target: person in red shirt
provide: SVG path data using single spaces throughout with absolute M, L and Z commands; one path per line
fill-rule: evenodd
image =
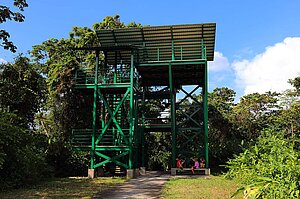
M 177 159 L 176 157 L 176 168 L 184 169 L 183 168 L 184 161 L 182 161 L 180 157 L 182 156 L 179 155 Z

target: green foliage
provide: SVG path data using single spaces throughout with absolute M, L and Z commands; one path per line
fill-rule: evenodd
M 272 130 L 267 130 L 262 132 L 258 139 L 256 144 L 249 148 L 244 150 L 244 152 L 236 156 L 228 162 L 229 171 L 224 175 L 228 178 L 233 178 L 238 180 L 247 185 L 239 190 L 247 190 L 244 192 L 257 198 L 265 197 L 270 198 L 300 198 L 300 166 L 299 153 L 295 148 L 295 146 L 291 140 L 285 137 L 284 132 Z
M 298 77 L 293 80 L 289 80 L 289 84 L 290 82 L 294 87 L 294 89 L 292 89 L 288 90 L 281 94 L 279 99 L 280 103 L 281 109 L 278 113 L 278 116 L 276 122 L 280 125 L 282 129 L 285 129 L 288 135 L 289 136 L 293 138 L 294 137 L 299 137 L 300 133 L 300 119 L 299 121 L 300 115 L 300 94 L 299 89 L 300 81 L 300 77 Z
M 23 22 L 25 18 L 20 12 L 15 12 L 8 6 L 4 5 L 0 5 L 0 23 L 4 23 L 8 20 L 12 20 L 18 22 Z M 15 53 L 17 48 L 13 43 L 14 42 L 9 41 L 10 34 L 5 30 L 1 29 L 0 30 L 0 40 L 2 40 L 2 44 L 0 44 L 0 46 L 7 50 L 11 50 L 10 51 Z M 13 5 L 19 9 L 20 11 L 24 11 L 24 8 L 28 7 L 26 0 L 13 0 Z
M 64 39 L 50 39 L 39 45 L 34 46 L 31 53 L 36 63 L 47 78 L 46 81 L 48 92 L 45 108 L 49 113 L 38 118 L 43 120 L 38 123 L 44 123 L 44 127 L 55 137 L 55 141 L 61 139 L 63 143 L 68 140 L 72 128 L 75 128 L 77 123 L 81 123 L 81 128 L 90 125 L 88 124 L 82 124 L 82 118 L 78 118 L 78 112 L 85 112 L 82 108 L 80 110 L 76 107 L 87 107 L 85 106 L 80 106 L 83 100 L 84 96 L 75 89 L 74 88 L 74 79 L 75 70 L 81 68 L 92 68 L 95 64 L 95 54 L 89 51 L 82 51 L 74 50 L 75 47 L 93 46 L 98 44 L 96 35 L 94 30 L 122 27 L 127 27 L 119 21 L 119 15 L 113 16 L 108 16 L 101 22 L 93 25 L 93 29 L 86 27 L 74 27 L 70 34 L 70 38 Z
M 18 55 L 13 63 L 0 64 L 0 180 L 0 184 L 2 188 L 11 187 L 17 187 L 29 182 L 33 182 L 46 175 L 48 175 L 48 167 L 45 160 L 45 154 L 47 147 L 47 140 L 46 136 L 38 133 L 34 130 L 36 127 L 34 123 L 35 114 L 40 110 L 40 105 L 43 104 L 45 91 L 44 86 L 44 79 L 39 73 L 34 64 L 31 64 L 28 58 Z
M 66 141 L 68 142 L 69 135 L 77 120 L 76 108 L 78 105 L 80 96 L 77 91 L 73 88 L 74 86 L 73 80 L 75 69 L 78 68 L 81 62 L 85 62 L 89 63 L 88 61 L 93 55 L 89 53 L 78 51 L 74 51 L 73 48 L 80 43 L 79 38 L 73 38 L 69 39 L 50 39 L 44 42 L 40 45 L 34 46 L 31 53 L 36 63 L 47 78 L 46 77 L 47 97 L 44 104 L 44 108 L 48 112 L 40 114 L 36 119 L 38 123 L 42 124 L 43 130 L 48 133 L 49 139 L 53 142 L 57 142 L 62 144 Z M 89 29 L 74 28 L 74 35 L 80 38 L 84 30 L 87 34 L 91 33 Z
M 46 155 L 46 163 L 52 168 L 54 172 L 54 176 L 58 177 L 77 176 L 86 176 L 86 174 L 88 167 L 89 159 L 88 152 L 80 152 L 72 151 L 70 146 L 66 143 L 62 143 L 62 142 L 63 141 L 60 139 L 53 141 L 48 145 L 48 149 Z
M 19 55 L 13 63 L 0 64 L 0 180 L 0 184 L 2 188 L 11 187 L 17 187 L 29 182 L 32 182 L 48 174 L 48 167 L 45 160 L 45 152 L 47 148 L 47 140 L 45 135 L 38 134 L 33 130 L 37 127 L 34 124 L 34 119 L 36 112 L 40 110 L 40 106 L 44 99 L 44 80 L 35 67 L 35 65 L 31 64 L 28 58 Z
M 297 78 L 291 79 L 288 81 L 296 90 L 296 92 L 300 93 L 300 77 L 295 77 Z
M 87 96 L 74 88 L 74 78 L 76 70 L 82 68 L 89 68 L 93 70 L 95 63 L 95 55 L 92 51 L 74 50 L 74 48 L 92 46 L 98 45 L 98 39 L 94 30 L 127 27 L 119 21 L 119 15 L 106 17 L 102 22 L 94 24 L 93 28 L 85 27 L 80 27 L 74 26 L 69 35 L 71 37 L 64 39 L 57 39 L 53 38 L 46 41 L 39 45 L 34 46 L 31 54 L 36 64 L 39 68 L 46 78 L 47 96 L 43 107 L 45 111 L 40 113 L 36 119 L 37 122 L 41 127 L 40 131 L 47 134 L 49 141 L 49 149 L 47 155 L 47 161 L 54 169 L 56 176 L 64 176 L 76 174 L 83 175 L 83 171 L 87 165 L 87 155 L 76 153 L 71 151 L 70 142 L 70 134 L 73 128 L 91 128 L 91 116 L 92 112 L 91 99 Z M 131 23 L 127 26 L 138 26 L 140 24 Z M 100 62 L 103 55 L 100 54 Z
M 284 128 L 287 133 L 287 135 L 293 138 L 295 137 L 299 137 L 300 133 L 300 119 L 299 121 L 300 115 L 300 101 L 297 101 L 297 102 L 290 104 L 289 108 L 287 109 L 283 109 L 278 112 L 277 122 L 281 127 L 283 130 Z
M 261 130 L 268 127 L 272 122 L 272 117 L 278 109 L 277 104 L 277 98 L 276 98 L 279 94 L 275 93 L 268 92 L 264 94 L 255 93 L 246 95 L 240 98 L 240 102 L 233 109 L 232 121 L 234 121 L 234 127 L 237 131 L 238 136 L 245 141 L 254 140 L 258 137 Z
M 107 29 L 124 28 L 126 27 L 124 23 L 122 22 L 120 22 L 120 16 L 118 15 L 114 15 L 116 16 L 107 16 L 102 20 L 104 21 L 93 24 L 93 28 L 94 30 Z
M 16 57 L 14 63 L 10 63 L 0 64 L 0 109 L 9 111 L 17 114 L 20 120 L 17 124 L 26 127 L 30 126 L 33 127 L 34 123 L 34 119 L 35 113 L 39 110 L 41 105 L 45 99 L 45 88 L 44 79 L 39 73 L 35 67 L 35 65 L 31 64 L 28 58 L 27 58 L 20 55 Z
M 209 93 L 209 99 L 210 105 L 214 106 L 216 109 L 222 113 L 227 113 L 231 111 L 234 105 L 234 101 L 236 93 L 234 90 L 224 87 L 220 88 L 216 88 L 212 91 L 214 92 Z M 226 117 L 225 114 L 224 116 Z
M 209 152 L 211 165 L 216 165 L 223 164 L 235 153 L 239 152 L 239 144 L 241 140 L 237 138 L 235 134 L 236 132 L 234 128 L 234 121 L 232 121 L 233 109 L 235 105 L 234 102 L 235 95 L 236 93 L 232 90 L 228 88 L 222 87 L 224 88 L 217 88 L 212 91 L 214 92 L 209 93 L 209 140 L 210 148 Z
M 78 51 L 73 48 L 98 45 L 98 40 L 95 31 L 103 29 L 134 27 L 142 26 L 134 22 L 125 25 L 120 19 L 119 15 L 105 17 L 102 22 L 96 23 L 91 28 L 74 26 L 67 39 L 50 39 L 32 48 L 31 54 L 34 62 L 20 55 L 16 58 L 14 63 L 0 64 L 0 71 L 0 185 L 7 186 L 18 186 L 26 182 L 43 176 L 52 171 L 57 176 L 84 175 L 88 164 L 88 154 L 84 152 L 80 153 L 72 151 L 70 145 L 70 133 L 72 128 L 91 128 L 91 105 L 92 99 L 75 89 L 73 77 L 77 69 L 86 68 L 93 69 L 95 62 L 95 54 L 89 51 Z M 279 198 L 281 193 L 297 196 L 299 188 L 299 166 L 298 155 L 292 147 L 300 145 L 297 141 L 300 129 L 299 77 L 289 81 L 296 88 L 280 98 L 276 93 L 254 93 L 242 97 L 239 103 L 234 104 L 235 92 L 227 88 L 217 88 L 209 94 L 209 122 L 210 162 L 212 166 L 222 164 L 234 155 L 242 150 L 240 145 L 242 141 L 248 146 L 258 138 L 256 145 L 247 150 L 229 162 L 229 167 L 228 177 L 242 179 L 246 186 L 242 188 L 256 193 L 257 197 L 274 193 Z M 147 133 L 146 138 L 146 160 L 150 169 L 167 169 L 170 164 L 171 140 L 171 133 Z M 192 119 L 198 121 L 202 120 L 202 109 L 200 105 L 184 108 L 183 113 L 177 112 L 177 123 L 182 127 L 191 126 L 191 118 L 185 117 L 184 113 L 191 115 Z M 158 118 L 160 112 L 169 108 L 169 104 L 159 100 L 151 100 L 142 108 L 146 109 L 146 118 Z M 7 11 L 5 6 L 0 6 L 0 10 L 6 10 L 6 14 L 1 12 L 0 23 L 10 20 L 22 21 L 25 17 L 19 13 Z M 279 128 L 285 131 L 285 135 L 273 131 L 260 133 L 262 129 L 274 124 Z M 22 11 L 27 5 L 25 0 L 15 0 L 15 5 Z M 0 29 L 0 39 L 6 43 L 9 35 L 6 31 Z M 182 105 L 195 105 L 193 101 L 185 100 Z M 179 137 L 177 141 L 179 147 L 185 141 Z M 202 147 L 189 145 L 184 147 L 195 148 L 200 151 Z M 285 104 L 283 108 L 278 106 L 278 100 Z M 187 132 L 186 137 L 193 136 L 192 132 Z M 198 135 L 198 141 L 204 138 Z M 15 47 L 8 47 L 12 52 Z M 200 99 L 201 95 L 192 97 Z M 99 54 L 102 62 L 103 55 Z
M 146 157 L 148 164 L 148 168 L 151 170 L 162 170 L 166 171 L 170 168 L 171 148 L 171 137 L 170 133 L 165 133 L 167 132 L 159 133 L 148 133 L 144 136 L 146 136 L 146 147 L 145 145 L 146 151 Z
M 100 22 L 96 23 L 92 26 L 94 30 L 107 29 L 123 28 L 134 27 L 141 27 L 143 26 L 139 23 L 131 22 L 127 25 L 126 25 L 122 22 L 120 22 L 120 16 L 118 15 L 114 15 L 116 16 L 108 16 L 104 18 L 102 22 Z
M 46 141 L 45 136 L 41 135 L 25 129 L 14 124 L 17 117 L 15 114 L 0 112 L 0 186 L 2 190 L 8 187 L 18 187 L 24 184 L 28 183 L 33 182 L 43 177 L 48 175 L 48 167 L 45 160 Z

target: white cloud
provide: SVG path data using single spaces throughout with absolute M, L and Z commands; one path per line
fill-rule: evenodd
M 236 83 L 244 87 L 244 94 L 247 94 L 255 92 L 263 93 L 267 91 L 276 91 L 280 92 L 292 87 L 287 83 L 288 80 L 300 75 L 300 37 L 288 37 L 282 42 L 278 43 L 273 46 L 268 46 L 264 52 L 256 56 L 251 60 L 234 61 L 232 65 L 234 70 L 236 74 Z
M 254 56 L 254 52 L 250 47 L 246 47 L 242 49 L 241 49 L 235 53 L 234 57 L 237 59 L 241 59 L 246 57 L 249 58 L 247 57 L 252 57 Z
M 209 62 L 208 65 L 209 71 L 214 72 L 218 72 L 222 71 L 227 70 L 230 68 L 230 65 L 227 58 L 220 52 L 215 52 L 214 55 L 214 60 L 213 62 Z
M 8 62 L 7 61 L 1 58 L 0 59 L 0 64 L 4 64 Z

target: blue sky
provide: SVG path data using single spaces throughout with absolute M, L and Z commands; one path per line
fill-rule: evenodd
M 263 92 L 268 90 L 279 91 L 288 88 L 286 80 L 300 75 L 300 11 L 300 0 L 217 0 L 204 1 L 198 0 L 188 0 L 184 1 L 160 0 L 143 1 L 139 0 L 87 0 L 83 1 L 59 0 L 28 0 L 29 7 L 23 12 L 26 18 L 24 23 L 9 22 L 2 24 L 0 28 L 8 30 L 11 35 L 11 39 L 18 47 L 18 53 L 26 53 L 32 46 L 40 43 L 50 38 L 60 38 L 67 37 L 73 26 L 90 26 L 96 22 L 102 21 L 105 16 L 119 14 L 123 22 L 127 23 L 134 21 L 146 25 L 163 25 L 197 23 L 217 22 L 215 63 L 210 63 L 210 90 L 216 87 L 227 86 L 238 92 L 238 96 L 256 91 Z M 15 55 L 0 48 L 0 60 L 11 61 Z M 11 5 L 12 0 L 2 0 L 0 4 L 5 5 Z

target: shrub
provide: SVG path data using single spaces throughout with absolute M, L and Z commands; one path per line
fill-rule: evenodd
M 264 130 L 253 147 L 244 150 L 244 152 L 236 156 L 228 162 L 229 171 L 225 175 L 226 178 L 233 178 L 241 181 L 241 182 L 246 185 L 237 191 L 245 190 L 243 194 L 256 198 L 300 198 L 300 169 L 299 152 L 295 150 L 294 143 L 284 136 L 284 132 L 278 132 L 274 130 Z
M 48 174 L 48 168 L 45 162 L 45 152 L 46 140 L 44 135 L 36 134 L 30 130 L 26 130 L 11 123 L 16 117 L 14 114 L 0 112 L 0 190 L 10 187 L 18 187 L 28 183 L 34 182 Z

